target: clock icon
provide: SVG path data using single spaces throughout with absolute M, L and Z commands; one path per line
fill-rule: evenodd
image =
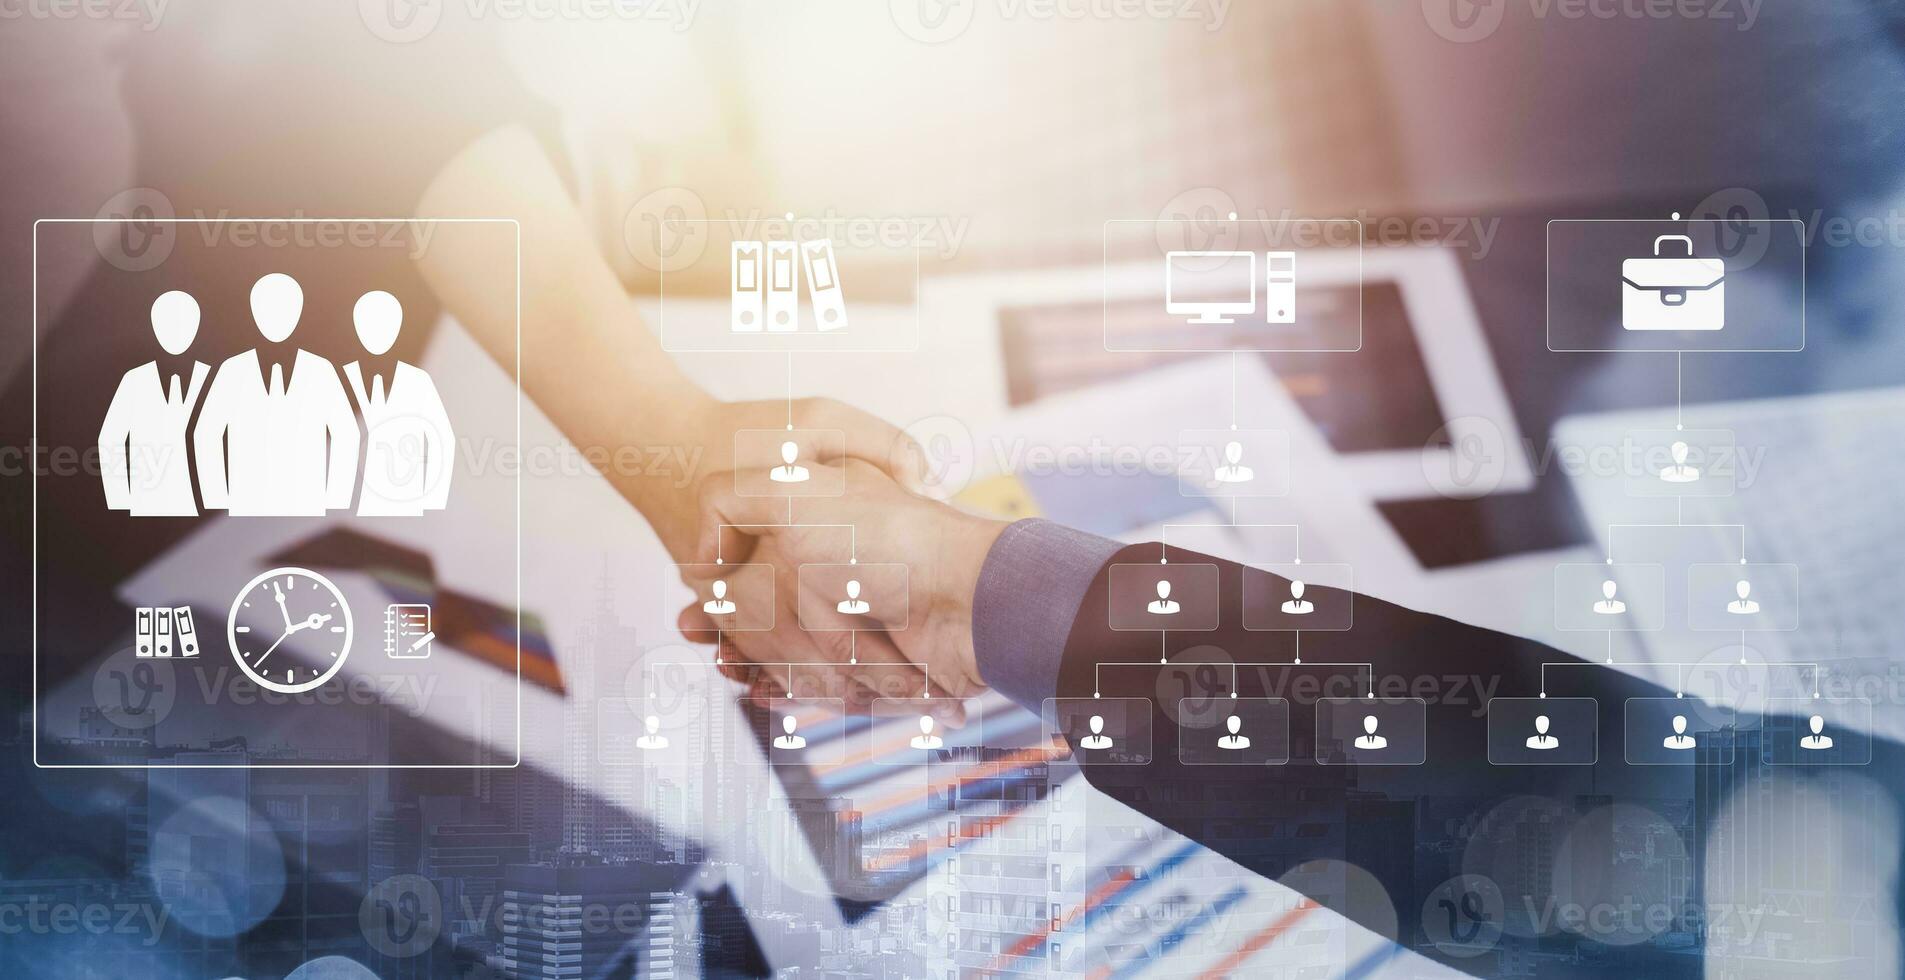
M 228 616 L 227 637 L 239 668 L 263 688 L 293 695 L 313 690 L 334 676 L 344 663 L 353 638 L 352 616 L 343 595 L 331 581 L 315 571 L 294 567 L 279 567 L 259 574 L 237 593 Z M 299 662 L 281 648 L 296 635 L 299 648 L 319 658 L 315 664 Z M 241 611 L 248 611 L 246 624 L 239 623 Z M 273 625 L 256 628 L 249 624 L 259 621 Z

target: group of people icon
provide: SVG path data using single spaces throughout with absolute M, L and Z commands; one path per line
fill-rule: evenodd
M 156 358 L 124 373 L 98 432 L 102 479 L 108 507 L 135 516 L 197 517 L 199 506 L 237 516 L 322 516 L 326 511 L 349 509 L 355 495 L 358 515 L 412 516 L 447 505 L 455 437 L 441 399 L 427 372 L 395 359 L 381 370 L 375 360 L 349 362 L 343 369 L 357 407 L 328 359 L 287 345 L 303 314 L 304 291 L 292 276 L 274 272 L 257 280 L 250 292 L 250 312 L 265 343 L 225 360 L 213 374 L 204 362 L 193 360 L 185 383 L 177 370 L 167 375 Z M 402 325 L 402 304 L 388 292 L 371 290 L 357 300 L 352 313 L 357 337 L 370 359 L 382 358 L 393 348 Z M 151 327 L 162 351 L 181 357 L 196 338 L 202 312 L 191 294 L 176 290 L 159 295 L 151 307 Z M 358 479 L 360 448 L 365 452 L 361 484 Z M 196 410 L 198 420 L 187 441 L 187 429 Z M 194 499 L 192 476 L 197 473 L 198 501 Z
M 1679 751 L 1691 750 L 1697 747 L 1697 739 L 1687 733 L 1688 723 L 1686 716 L 1676 714 L 1671 719 L 1672 734 L 1663 739 L 1663 748 Z M 1550 717 L 1541 714 L 1534 719 L 1535 734 L 1525 739 L 1526 748 L 1537 750 L 1551 750 L 1559 747 L 1560 741 L 1557 736 L 1550 734 Z M 1808 720 L 1811 734 L 1800 739 L 1801 748 L 1809 750 L 1823 750 L 1833 747 L 1833 739 L 1823 734 L 1824 720 L 1822 716 L 1814 715 Z

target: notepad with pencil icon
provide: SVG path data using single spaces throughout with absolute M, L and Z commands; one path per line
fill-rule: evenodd
M 435 636 L 432 626 L 431 606 L 426 603 L 396 603 L 386 606 L 384 628 L 384 643 L 386 655 L 394 659 L 424 659 L 429 657 Z

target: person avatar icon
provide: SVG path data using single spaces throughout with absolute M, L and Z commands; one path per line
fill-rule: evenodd
M 1169 598 L 1171 590 L 1171 583 L 1167 580 L 1159 580 L 1156 585 L 1157 599 L 1147 605 L 1148 612 L 1159 615 L 1170 615 L 1178 613 L 1181 608 L 1179 603 Z
M 357 300 L 352 311 L 356 334 L 371 360 L 345 364 L 344 371 L 363 418 L 366 433 L 363 481 L 357 511 L 359 516 L 417 516 L 428 510 L 440 510 L 446 507 L 454 461 L 454 434 L 444 404 L 428 372 L 394 357 L 378 363 L 392 349 L 402 327 L 403 309 L 396 297 L 386 291 L 369 291 Z
M 1675 715 L 1672 720 L 1672 725 L 1674 733 L 1663 740 L 1663 746 L 1668 749 L 1677 750 L 1689 750 L 1695 748 L 1697 742 L 1693 737 L 1686 734 L 1687 720 L 1684 715 Z
M 1214 480 L 1219 483 L 1232 484 L 1250 482 L 1254 477 L 1254 471 L 1241 463 L 1243 448 L 1241 442 L 1231 441 L 1224 446 L 1225 463 L 1215 468 Z
M 806 747 L 807 741 L 804 737 L 796 734 L 797 721 L 793 715 L 784 715 L 782 721 L 783 735 L 776 737 L 772 743 L 774 748 L 786 750 L 799 750 Z
M 1105 723 L 1102 716 L 1094 715 L 1087 720 L 1090 733 L 1079 740 L 1079 745 L 1083 748 L 1093 750 L 1109 749 L 1114 745 L 1113 741 L 1110 737 L 1103 734 Z
M 1289 584 L 1291 598 L 1281 604 L 1280 610 L 1285 614 L 1296 615 L 1306 615 L 1314 612 L 1315 607 L 1312 602 L 1303 598 L 1306 588 L 1305 583 L 1299 580 L 1292 580 Z
M 837 612 L 848 615 L 864 615 L 870 613 L 870 604 L 860 598 L 861 592 L 861 583 L 857 580 L 850 580 L 845 584 L 846 599 L 836 604 Z
M 1250 745 L 1250 738 L 1240 735 L 1241 721 L 1240 716 L 1230 715 L 1225 722 L 1229 734 L 1219 738 L 1217 744 L 1220 749 L 1229 750 L 1240 750 L 1247 749 Z
M 1686 464 L 1690 448 L 1685 442 L 1674 441 L 1670 448 L 1673 464 L 1660 470 L 1659 477 L 1662 481 L 1670 483 L 1690 483 L 1698 481 L 1700 477 L 1700 469 Z
M 795 464 L 798 454 L 798 445 L 792 441 L 782 442 L 780 449 L 783 465 L 773 468 L 770 472 L 770 480 L 781 483 L 797 483 L 806 482 L 810 477 L 809 469 Z
M 187 429 L 210 368 L 204 363 L 191 359 L 189 379 L 181 385 L 182 362 L 169 361 L 167 370 L 155 359 L 124 373 L 106 412 L 98 436 L 101 475 L 108 509 L 128 512 L 132 516 L 197 516 L 187 448 Z M 195 340 L 201 317 L 200 307 L 192 296 L 176 289 L 157 296 L 150 310 L 151 327 L 161 349 L 175 359 L 184 353 Z
M 1375 734 L 1380 723 L 1376 715 L 1367 715 L 1363 720 L 1363 726 L 1365 734 L 1355 739 L 1354 746 L 1359 749 L 1368 750 L 1378 750 L 1386 748 L 1388 744 L 1386 737 Z
M 1618 584 L 1612 579 L 1603 581 L 1601 588 L 1603 598 L 1593 604 L 1593 611 L 1598 614 L 1607 615 L 1618 615 L 1624 613 L 1627 607 L 1623 601 L 1616 598 Z
M 1735 583 L 1736 599 L 1728 602 L 1726 609 L 1729 613 L 1739 615 L 1750 615 L 1759 613 L 1761 609 L 1760 603 L 1750 598 L 1751 584 L 1748 580 L 1741 580 Z
M 1816 715 L 1810 717 L 1808 724 L 1812 734 L 1800 738 L 1800 745 L 1802 749 L 1811 750 L 1825 750 L 1833 747 L 1834 741 L 1832 737 L 1823 734 L 1824 720 L 1822 716 Z
M 205 510 L 227 510 L 232 516 L 321 516 L 328 510 L 349 509 L 357 481 L 357 465 L 361 437 L 358 422 L 335 366 L 325 358 L 285 344 L 295 330 L 303 310 L 303 292 L 295 279 L 280 272 L 258 278 L 250 293 L 250 310 L 265 344 L 226 359 L 212 378 L 193 435 L 196 470 Z
M 1549 750 L 1558 748 L 1559 744 L 1558 738 L 1549 734 L 1550 720 L 1548 716 L 1542 715 L 1535 718 L 1534 723 L 1536 734 L 1526 739 L 1525 744 L 1527 748 L 1539 750 Z
M 737 604 L 727 598 L 728 587 L 725 580 L 715 580 L 711 585 L 713 598 L 703 603 L 703 612 L 713 615 L 731 615 L 737 611 Z
M 912 748 L 920 750 L 936 750 L 943 747 L 943 740 L 933 733 L 935 722 L 933 717 L 929 715 L 922 715 L 919 720 L 920 734 L 912 738 L 909 743 Z
M 645 733 L 636 740 L 637 747 L 644 750 L 654 750 L 667 748 L 669 744 L 667 737 L 659 734 L 660 721 L 659 717 L 651 714 L 646 716 L 644 720 Z

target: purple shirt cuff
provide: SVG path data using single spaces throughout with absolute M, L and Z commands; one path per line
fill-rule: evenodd
M 1022 706 L 1038 711 L 1044 699 L 1055 695 L 1059 667 L 1077 611 L 1100 571 L 1122 544 L 1044 520 L 1025 519 L 1008 526 L 990 548 L 975 591 L 972 628 L 977 667 L 984 682 Z

